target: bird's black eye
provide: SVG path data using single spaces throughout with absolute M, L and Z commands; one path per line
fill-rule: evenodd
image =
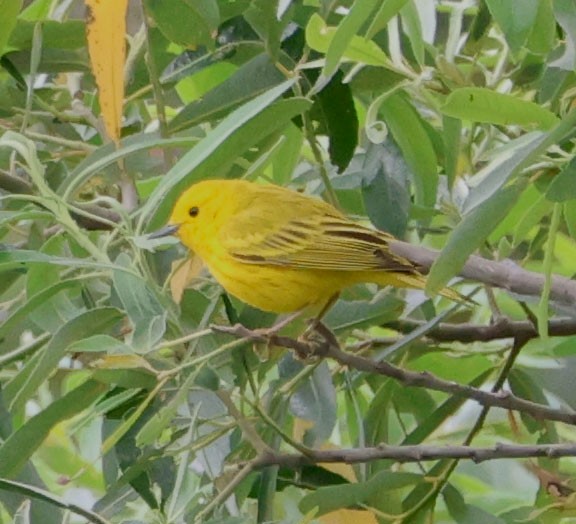
M 196 217 L 199 213 L 199 208 L 195 206 L 191 208 L 190 207 L 189 214 L 192 217 Z

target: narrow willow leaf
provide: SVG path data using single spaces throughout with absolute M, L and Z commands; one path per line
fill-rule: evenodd
M 440 291 L 448 282 L 454 276 L 461 270 L 469 256 L 476 250 L 507 214 L 514 205 L 524 188 L 524 184 L 516 183 L 501 190 L 469 214 L 465 216 L 461 223 L 456 227 L 450 236 L 447 244 L 433 264 L 429 273 L 426 288 L 427 293 L 435 294 Z
M 500 27 L 510 47 L 514 53 L 519 51 L 530 33 L 537 17 L 539 0 L 523 0 L 521 11 L 515 8 L 514 2 L 509 2 L 505 0 L 485 0 L 490 12 Z
M 12 477 L 17 474 L 48 435 L 51 429 L 58 423 L 79 413 L 88 407 L 106 391 L 106 387 L 95 381 L 89 380 L 55 401 L 25 423 L 4 442 L 0 449 L 0 477 Z
M 124 67 L 126 51 L 126 15 L 128 0 L 117 0 L 113 2 L 103 2 L 96 0 L 85 0 L 88 9 L 87 24 L 87 37 L 92 69 L 98 88 L 98 94 L 100 106 L 108 137 L 115 142 L 119 142 L 124 98 Z
M 81 338 L 93 334 L 99 333 L 109 328 L 123 318 L 123 313 L 114 307 L 103 307 L 84 312 L 67 322 L 55 333 L 50 341 L 42 351 L 35 359 L 31 359 L 5 386 L 5 397 L 12 407 L 22 407 L 27 400 L 36 392 L 41 384 L 50 376 L 66 353 L 69 346 Z
M 451 92 L 441 109 L 442 113 L 448 116 L 474 122 L 481 122 L 499 125 L 517 125 L 547 130 L 557 124 L 559 120 L 555 114 L 536 103 L 523 100 L 515 96 L 497 92 L 486 88 L 474 87 L 464 87 Z
M 0 57 L 4 54 L 5 47 L 16 25 L 17 20 L 17 16 L 21 9 L 22 5 L 22 0 L 0 0 L 0 11 L 2 15 L 0 18 Z

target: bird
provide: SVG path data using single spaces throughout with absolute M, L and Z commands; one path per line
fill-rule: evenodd
M 327 202 L 285 187 L 236 179 L 211 179 L 195 183 L 177 198 L 167 225 L 149 236 L 155 238 L 175 234 L 186 247 L 200 257 L 218 283 L 229 293 L 243 302 L 261 310 L 281 314 L 308 311 L 320 318 L 333 304 L 342 290 L 359 283 L 373 283 L 382 286 L 423 289 L 427 280 L 416 263 L 391 252 L 389 243 L 396 239 L 388 233 L 367 227 L 351 219 Z M 462 303 L 466 298 L 450 288 L 444 288 L 439 294 Z

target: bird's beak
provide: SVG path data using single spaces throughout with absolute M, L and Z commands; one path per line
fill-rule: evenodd
M 155 239 L 164 237 L 169 236 L 175 234 L 178 230 L 181 224 L 169 224 L 164 227 L 149 234 L 148 237 L 150 239 Z

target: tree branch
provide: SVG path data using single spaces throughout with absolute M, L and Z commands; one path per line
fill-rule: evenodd
M 112 229 L 110 222 L 115 223 L 119 223 L 121 219 L 120 215 L 112 209 L 95 204 L 78 202 L 74 202 L 74 206 L 94 216 L 93 218 L 77 213 L 72 210 L 69 212 L 78 225 L 88 230 L 105 230 L 107 231 Z M 102 221 L 97 219 L 102 217 Z
M 488 260 L 472 254 L 458 275 L 468 279 L 504 289 L 516 294 L 530 296 L 540 296 L 544 285 L 544 276 L 539 273 L 527 271 L 518 266 L 514 262 L 507 260 L 501 262 Z M 391 251 L 414 262 L 423 268 L 424 272 L 429 269 L 440 252 L 398 241 L 393 241 L 390 245 Z M 574 310 L 576 303 L 576 281 L 554 274 L 552 281 L 550 299 L 560 305 Z
M 536 328 L 532 321 L 515 321 L 502 317 L 492 324 L 482 325 L 468 323 L 457 324 L 441 323 L 427 332 L 425 336 L 436 341 L 447 342 L 457 341 L 466 343 L 480 341 L 488 341 L 507 338 L 521 337 L 531 339 L 539 336 Z M 576 334 L 576 319 L 569 318 L 550 319 L 548 326 L 548 332 L 550 336 L 567 336 Z M 402 333 L 409 333 L 422 326 L 424 322 L 404 319 L 388 323 L 386 326 Z M 362 342 L 363 347 L 371 341 Z M 373 343 L 378 344 L 378 339 L 374 339 Z
M 504 459 L 513 459 L 539 457 L 554 458 L 576 456 L 576 444 L 519 445 L 497 444 L 491 448 L 464 446 L 431 446 L 421 445 L 391 446 L 383 444 L 375 447 L 322 450 L 318 449 L 310 449 L 306 455 L 297 453 L 284 453 L 268 452 L 261 455 L 252 464 L 255 470 L 274 465 L 290 468 L 295 468 L 318 463 L 345 463 L 349 464 L 362 463 L 386 459 L 404 463 L 409 462 L 418 462 L 445 459 L 468 459 L 478 463 L 489 460 Z
M 297 340 L 283 336 L 262 334 L 262 332 L 250 330 L 241 325 L 230 326 L 211 326 L 214 331 L 225 333 L 235 336 L 269 343 L 294 350 L 299 357 L 304 357 L 312 355 L 331 358 L 335 360 L 340 364 L 359 371 L 387 376 L 409 387 L 417 387 L 429 389 L 474 400 L 484 406 L 497 407 L 529 414 L 536 419 L 551 420 L 576 425 L 576 412 L 571 410 L 554 408 L 519 398 L 507 391 L 503 391 L 495 393 L 484 391 L 470 386 L 443 380 L 427 372 L 416 372 L 405 370 L 385 361 L 377 362 L 341 350 L 333 334 L 319 323 L 318 329 L 326 341 L 320 345 L 314 343 Z
M 89 230 L 112 230 L 110 222 L 115 223 L 120 222 L 121 218 L 119 214 L 113 210 L 96 204 L 76 202 L 74 206 L 94 216 L 92 218 L 79 213 L 75 213 L 72 209 L 70 213 L 79 226 Z M 34 194 L 34 187 L 24 179 L 9 174 L 4 171 L 0 170 L 0 190 L 4 190 L 11 194 L 19 194 L 30 195 Z M 97 219 L 102 217 L 103 221 Z

